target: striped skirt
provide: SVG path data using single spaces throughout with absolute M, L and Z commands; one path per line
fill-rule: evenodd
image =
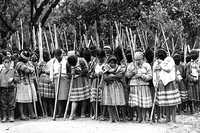
M 102 95 L 102 105 L 107 105 L 112 106 L 117 105 L 121 105 L 121 106 L 126 104 L 125 99 L 124 89 L 122 83 L 117 81 L 113 81 L 113 82 L 109 84 L 105 83 L 103 88 Z
M 98 97 L 98 101 L 101 101 L 102 89 L 101 89 L 97 87 L 99 87 L 99 84 L 100 80 L 99 82 L 97 78 L 96 78 L 92 80 L 91 86 L 90 90 L 91 88 L 90 93 L 90 102 L 95 102 L 97 98 Z M 98 90 L 96 89 L 98 88 Z M 98 91 L 98 93 L 96 92 Z M 96 95 L 98 94 L 98 96 Z
M 176 82 L 176 83 L 180 92 L 181 100 L 183 102 L 189 101 L 188 100 L 188 92 L 185 85 L 183 80 L 179 81 Z
M 23 82 L 18 84 L 17 85 L 16 100 L 16 102 L 21 103 L 29 103 L 33 102 L 33 98 L 35 102 L 36 100 L 37 102 L 37 98 L 36 89 L 34 85 L 34 83 L 28 84 L 24 84 Z
M 88 81 L 89 80 L 85 77 L 77 77 L 79 78 L 75 78 L 73 82 L 73 85 L 70 96 L 70 101 L 80 101 L 85 100 L 90 98 L 90 89 Z
M 130 107 L 137 107 L 144 108 L 148 108 L 152 107 L 152 98 L 150 88 L 148 85 L 140 85 L 136 86 L 130 86 L 129 102 L 128 102 Z
M 39 84 L 38 91 L 40 93 L 41 97 L 46 98 L 55 98 L 55 86 L 51 86 L 53 85 L 49 82 L 49 78 L 44 75 L 43 77 L 42 74 L 39 80 Z
M 200 95 L 199 92 L 200 94 L 199 89 L 200 91 L 198 84 L 199 83 L 191 82 L 187 82 L 188 96 L 188 100 L 193 101 L 199 101 L 200 99 Z
M 67 100 L 68 99 L 69 87 L 70 83 L 70 79 L 69 79 L 65 77 L 61 77 L 60 82 L 59 91 L 58 96 L 58 100 Z M 58 82 L 58 78 L 55 78 L 54 80 L 55 86 L 55 90 L 56 92 Z
M 176 84 L 175 81 L 168 83 L 165 87 L 164 85 L 160 80 L 158 87 L 159 85 L 158 89 L 156 101 L 156 104 L 159 106 L 175 106 L 181 103 L 180 93 Z

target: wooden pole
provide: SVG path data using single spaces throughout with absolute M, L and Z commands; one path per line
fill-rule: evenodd
M 70 96 L 73 85 L 74 76 L 73 74 L 70 82 L 70 86 L 68 96 L 68 98 L 66 106 L 64 115 L 64 119 L 66 119 L 67 115 L 68 107 L 69 109 Z M 72 69 L 73 69 L 73 68 L 72 67 Z
M 69 48 L 68 47 L 67 38 L 65 30 L 64 32 L 64 36 L 66 48 L 67 52 Z
M 25 48 L 23 47 L 24 39 L 23 32 L 23 28 L 22 19 L 20 19 L 21 29 L 21 49 Z
M 96 38 L 97 48 L 100 48 L 100 44 L 99 37 L 97 29 L 97 22 L 95 20 L 95 30 Z
M 118 36 L 117 34 L 118 37 L 117 42 L 119 42 L 119 46 L 121 47 L 123 58 L 125 62 L 126 65 L 127 63 L 127 61 L 124 50 L 122 43 L 121 35 L 120 34 L 118 26 L 116 21 L 115 20 L 115 24 L 117 32 Z
M 157 94 L 157 88 L 158 90 L 157 86 L 153 88 L 155 88 L 155 91 L 153 101 L 153 105 L 151 111 L 150 117 L 151 123 L 153 121 L 153 117 L 156 100 Z M 156 45 L 158 40 L 157 35 L 157 30 L 155 36 L 154 50 L 154 54 L 153 57 L 154 55 L 153 59 L 153 63 L 154 63 L 156 59 L 156 55 L 157 47 Z M 155 76 L 156 80 L 158 80 L 158 75 L 156 71 L 156 78 Z
M 76 30 L 74 30 L 74 47 L 73 48 L 75 52 L 76 50 L 76 41 L 77 37 L 76 36 Z
M 58 80 L 56 86 L 55 100 L 54 106 L 53 119 L 54 120 L 56 120 L 56 116 L 57 106 L 58 98 L 60 86 L 61 74 L 62 68 L 62 64 L 60 64 L 60 69 L 59 67 L 60 71 L 59 69 L 59 75 Z
M 17 30 L 17 34 L 16 32 L 17 35 L 18 45 L 19 50 L 21 50 L 21 45 L 20 41 L 19 32 Z
M 58 49 L 59 48 L 58 44 L 57 35 L 56 25 L 54 23 L 54 37 L 55 45 L 55 49 Z
M 44 61 L 43 58 L 43 51 L 42 38 L 42 30 L 40 22 L 39 24 L 38 37 L 38 43 L 39 47 L 38 45 L 39 49 L 39 54 L 40 58 L 39 56 L 39 62 L 43 62 Z
M 48 24 L 49 31 L 51 40 L 51 48 L 53 54 L 53 51 L 55 48 L 53 37 L 50 24 Z
M 36 41 L 36 37 L 35 28 L 34 26 L 32 31 L 33 33 L 33 40 L 34 50 L 35 50 L 37 46 Z

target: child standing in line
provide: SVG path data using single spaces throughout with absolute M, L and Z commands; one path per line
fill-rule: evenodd
M 111 56 L 108 60 L 108 64 L 103 69 L 105 70 L 104 79 L 103 89 L 102 96 L 102 103 L 103 105 L 108 107 L 108 111 L 110 119 L 110 122 L 116 122 L 117 120 L 117 106 L 124 106 L 125 104 L 125 98 L 123 85 L 121 80 L 122 76 L 121 68 L 118 64 L 117 66 L 117 59 L 115 56 Z
M 14 122 L 14 118 L 15 100 L 15 83 L 17 80 L 17 73 L 14 69 L 10 67 L 11 65 L 11 58 L 7 56 L 6 55 L 3 59 L 4 68 L 2 70 L 0 74 L 0 82 L 1 96 L 0 100 L 1 104 L 1 109 L 3 117 L 1 121 L 4 122 L 8 121 L 7 120 L 7 111 L 8 113 L 8 117 L 10 122 Z

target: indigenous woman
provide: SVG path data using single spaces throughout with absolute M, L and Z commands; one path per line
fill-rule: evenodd
M 156 56 L 157 60 L 154 62 L 153 69 L 153 79 L 154 87 L 157 88 L 157 103 L 159 107 L 165 107 L 166 109 L 166 113 L 167 117 L 166 118 L 166 122 L 170 122 L 172 117 L 173 122 L 177 121 L 176 120 L 176 106 L 181 103 L 180 94 L 175 82 L 176 77 L 175 74 L 175 63 L 172 57 L 168 56 L 166 51 L 162 49 L 161 49 L 157 51 Z
M 68 77 L 67 76 L 67 68 L 66 70 L 67 61 L 65 57 L 64 57 L 61 49 L 56 49 L 54 52 L 54 56 L 56 57 L 49 61 L 50 65 L 50 78 L 51 82 L 53 82 L 55 86 L 55 91 L 57 91 L 56 89 L 58 82 L 59 77 L 59 73 L 61 73 L 60 83 L 58 93 L 58 101 L 57 106 L 58 104 L 58 110 L 57 117 L 62 117 L 64 110 L 64 104 L 68 98 L 69 86 L 70 82 Z
M 179 113 L 180 115 L 181 111 L 183 111 L 184 108 L 183 108 L 185 104 L 185 102 L 187 102 L 188 97 L 188 93 L 186 89 L 186 87 L 184 82 L 185 76 L 185 69 L 183 65 L 181 63 L 181 55 L 177 54 L 175 54 L 173 58 L 174 58 L 175 64 L 175 71 L 176 79 L 176 83 L 180 92 L 181 100 L 182 103 L 179 106 Z
M 68 58 L 67 60 L 68 62 L 67 66 L 69 70 L 70 73 L 74 75 L 74 77 L 72 89 L 70 93 L 70 98 L 69 98 L 72 103 L 72 106 L 70 115 L 69 119 L 72 120 L 75 118 L 76 109 L 77 109 L 78 102 L 81 102 L 82 107 L 81 108 L 81 117 L 84 118 L 85 116 L 86 104 L 86 100 L 90 98 L 90 91 L 88 83 L 88 76 L 87 78 L 88 68 L 87 63 L 84 58 L 77 57 L 75 54 L 75 52 L 69 52 L 71 53 Z
M 197 61 L 198 57 L 198 52 L 194 51 L 192 51 L 190 55 L 191 59 L 191 61 L 187 64 L 186 71 L 186 77 L 188 93 L 189 103 L 191 114 L 195 113 L 194 112 L 194 107 L 197 107 L 197 104 L 200 99 L 199 95 L 198 80 L 198 69 L 199 69 Z
M 126 103 L 126 105 L 124 106 L 121 106 L 117 109 L 119 109 L 119 113 L 120 121 L 125 121 L 123 120 L 127 119 L 126 111 L 127 105 L 126 107 L 127 103 L 128 91 L 128 84 L 127 86 L 126 81 L 125 74 L 127 66 L 127 61 L 126 57 L 124 57 L 122 49 L 119 47 L 117 47 L 114 51 L 114 55 L 117 59 L 117 63 L 119 66 L 122 76 L 121 81 L 123 85 L 124 90 L 124 94 Z
M 135 60 L 136 62 L 129 65 L 127 69 L 126 76 L 131 78 L 129 85 L 130 85 L 129 104 L 130 107 L 137 107 L 138 119 L 139 117 L 138 122 L 141 123 L 144 119 L 147 109 L 152 107 L 152 99 L 150 89 L 149 82 L 152 78 L 152 72 L 150 64 L 149 64 L 144 61 L 144 57 L 142 52 L 136 52 L 135 55 Z
M 97 105 L 96 104 L 100 103 L 101 99 L 101 89 L 97 87 L 100 87 L 100 85 L 99 85 L 101 81 L 100 82 L 101 78 L 101 77 L 103 73 L 103 69 L 102 69 L 105 64 L 105 52 L 103 50 L 99 50 L 97 54 L 97 56 L 95 64 L 92 65 L 94 65 L 94 69 L 92 73 L 90 73 L 91 80 L 92 80 L 91 84 L 90 99 L 91 104 L 92 102 L 92 107 L 94 111 L 94 114 L 96 114 L 96 106 L 99 106 Z M 94 116 L 91 118 L 94 119 Z
M 125 71 L 122 71 L 121 66 L 117 65 L 117 59 L 115 56 L 111 56 L 108 60 L 107 64 L 103 69 L 105 74 L 104 75 L 103 91 L 102 94 L 102 105 L 106 106 L 108 107 L 108 111 L 110 119 L 110 122 L 115 122 L 117 121 L 117 117 L 116 117 L 118 112 L 117 107 L 118 106 L 123 106 L 125 105 L 125 101 L 124 90 L 122 82 L 121 83 L 122 73 Z
M 18 72 L 20 81 L 19 82 L 17 85 L 16 101 L 19 105 L 19 111 L 21 119 L 22 120 L 27 120 L 27 118 L 24 113 L 24 109 L 26 104 L 27 104 L 30 117 L 32 119 L 36 118 L 35 114 L 33 110 L 33 107 L 32 102 L 37 101 L 36 88 L 35 90 L 34 81 L 35 80 L 33 75 L 34 73 L 34 67 L 30 61 L 29 62 L 30 53 L 29 55 L 28 51 L 22 51 L 20 55 L 19 61 L 18 61 L 16 65 L 16 69 Z
M 55 96 L 55 87 L 52 83 L 50 79 L 50 68 L 51 62 L 48 60 L 50 59 L 47 52 L 45 52 L 43 53 L 44 57 L 44 62 L 40 63 L 39 66 L 39 76 L 40 74 L 39 81 L 39 85 L 38 90 L 40 94 L 44 109 L 45 113 L 45 115 L 49 116 L 48 115 L 48 113 L 51 117 L 53 114 L 53 105 L 54 101 L 53 103 Z

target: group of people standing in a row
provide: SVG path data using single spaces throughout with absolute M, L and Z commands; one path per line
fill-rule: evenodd
M 66 52 L 60 49 L 56 49 L 53 54 L 53 58 L 50 58 L 48 52 L 44 51 L 43 56 L 44 61 L 40 62 L 37 52 L 33 53 L 24 50 L 17 54 L 11 54 L 8 52 L 1 53 L 2 61 L 0 76 L 1 100 L 2 122 L 6 122 L 8 117 L 9 121 L 14 122 L 14 117 L 15 103 L 17 103 L 18 111 L 21 120 L 35 119 L 37 115 L 35 109 L 36 105 L 32 103 L 41 101 L 45 116 L 52 116 L 54 112 L 55 98 L 56 100 L 56 117 L 63 117 L 68 100 L 70 103 L 70 108 L 69 119 L 72 120 L 78 117 L 84 118 L 89 116 L 93 119 L 105 120 L 108 119 L 112 122 L 136 119 L 139 123 L 150 119 L 152 108 L 155 108 L 152 114 L 152 121 L 158 121 L 162 118 L 166 118 L 166 122 L 176 121 L 176 114 L 189 111 L 192 114 L 199 109 L 200 92 L 199 90 L 200 82 L 200 64 L 198 61 L 199 53 L 193 50 L 187 57 L 187 62 L 184 64 L 184 55 L 180 52 L 176 52 L 173 56 L 169 56 L 167 51 L 161 48 L 155 52 L 151 49 L 147 49 L 145 52 L 135 51 L 134 55 L 128 50 L 125 51 L 126 60 L 120 47 L 112 50 L 110 46 L 106 46 L 102 49 L 97 49 L 94 45 L 88 49 L 79 50 L 79 52 L 71 51 Z M 72 85 L 70 84 L 73 76 Z

